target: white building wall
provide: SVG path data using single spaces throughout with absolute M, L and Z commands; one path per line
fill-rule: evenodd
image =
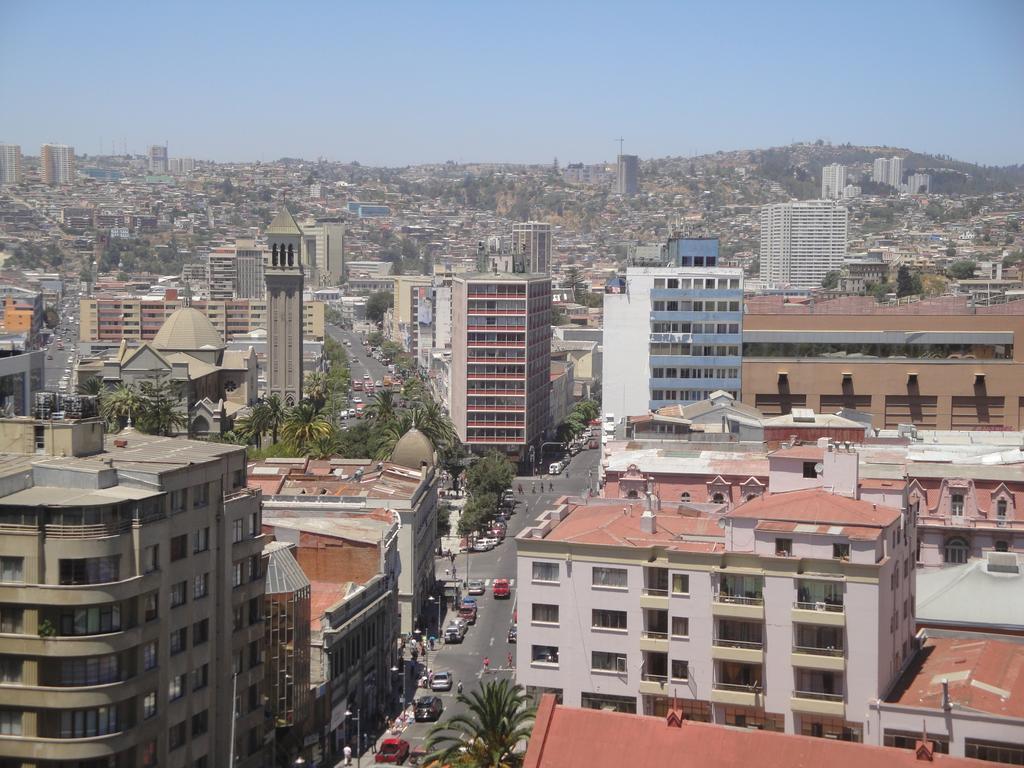
M 649 357 L 650 315 L 652 306 L 650 292 L 653 285 L 653 276 L 630 277 L 626 294 L 604 294 L 604 352 L 602 370 L 602 413 L 612 413 L 620 420 L 626 417 L 647 414 L 649 405 L 649 383 L 651 372 Z

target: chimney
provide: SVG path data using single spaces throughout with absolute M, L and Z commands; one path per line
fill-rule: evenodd
M 656 519 L 653 508 L 652 495 L 649 491 L 646 495 L 647 499 L 647 507 L 641 516 L 640 523 L 641 531 L 648 534 L 654 534 L 656 531 Z

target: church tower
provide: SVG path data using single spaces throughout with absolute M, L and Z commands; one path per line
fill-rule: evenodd
M 287 406 L 296 405 L 302 398 L 303 290 L 305 285 L 302 258 L 302 232 L 287 208 L 282 207 L 267 230 L 269 253 L 266 257 L 265 268 L 267 307 L 267 395 L 277 394 Z

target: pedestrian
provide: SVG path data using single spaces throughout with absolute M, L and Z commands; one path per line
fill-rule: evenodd
M 484 672 L 490 671 L 489 670 L 490 660 L 488 656 L 483 659 L 483 664 Z
M 536 482 L 534 482 L 532 486 L 532 493 L 535 494 L 536 494 Z
M 518 491 L 519 495 L 523 495 L 524 493 L 523 485 L 520 482 L 518 485 Z
M 344 764 L 346 766 L 351 766 L 352 748 L 347 744 L 343 748 Z
M 568 468 L 567 468 L 565 472 L 565 475 L 566 479 L 569 479 L 570 474 Z
M 507 665 L 510 670 L 513 666 L 513 656 L 511 652 L 509 652 L 507 656 Z
M 457 692 L 458 694 L 462 694 L 463 690 L 463 682 L 460 680 L 457 685 Z
M 449 558 L 452 564 L 454 565 L 456 557 L 455 553 L 453 552 L 449 549 Z
M 553 482 L 550 482 L 549 480 L 549 491 L 553 491 Z
M 374 737 L 374 739 L 371 739 L 370 744 L 371 753 L 375 755 L 376 753 L 377 755 L 377 741 Z

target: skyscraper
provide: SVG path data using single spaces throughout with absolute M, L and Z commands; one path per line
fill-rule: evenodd
M 616 193 L 625 196 L 632 196 L 637 194 L 639 190 L 639 184 L 638 180 L 639 172 L 639 160 L 637 155 L 618 155 L 617 162 Z
M 888 168 L 888 179 L 887 183 L 894 188 L 899 189 L 903 182 L 903 167 L 904 163 L 903 158 L 895 156 L 889 159 Z
M 296 404 L 302 399 L 302 332 L 304 276 L 302 252 L 302 232 L 287 208 L 282 207 L 266 231 L 270 252 L 269 259 L 265 264 L 265 273 L 267 300 L 267 395 L 277 395 L 288 407 Z
M 75 155 L 73 147 L 67 145 L 45 144 L 41 148 L 41 173 L 43 183 L 53 185 L 73 184 L 75 177 Z
M 903 182 L 903 172 L 904 160 L 900 157 L 895 156 L 891 158 L 876 158 L 873 163 L 872 181 L 878 183 L 883 183 L 898 189 L 900 188 Z
M 7 144 L 0 144 L 0 185 L 13 184 L 21 183 L 22 178 L 22 166 L 21 149 L 19 145 Z
M 846 254 L 848 221 L 848 213 L 845 207 L 832 201 L 818 200 L 766 205 L 761 210 L 760 277 L 770 285 L 809 288 L 819 287 L 828 272 L 840 269 Z
M 303 233 L 304 265 L 310 285 L 316 287 L 336 286 L 340 284 L 344 270 L 343 252 L 345 228 L 340 218 L 324 217 L 312 222 L 303 222 L 301 228 Z
M 513 271 L 529 273 L 550 273 L 552 246 L 551 224 L 542 222 L 530 221 L 513 224 L 512 231 L 512 250 L 515 255 L 513 259 Z
M 166 146 L 156 145 L 152 145 L 149 149 L 149 172 L 155 174 L 167 174 L 169 169 L 168 160 L 168 151 Z
M 821 195 L 822 199 L 837 199 L 843 197 L 843 191 L 846 185 L 846 167 L 840 164 L 832 164 L 822 168 L 822 176 Z

